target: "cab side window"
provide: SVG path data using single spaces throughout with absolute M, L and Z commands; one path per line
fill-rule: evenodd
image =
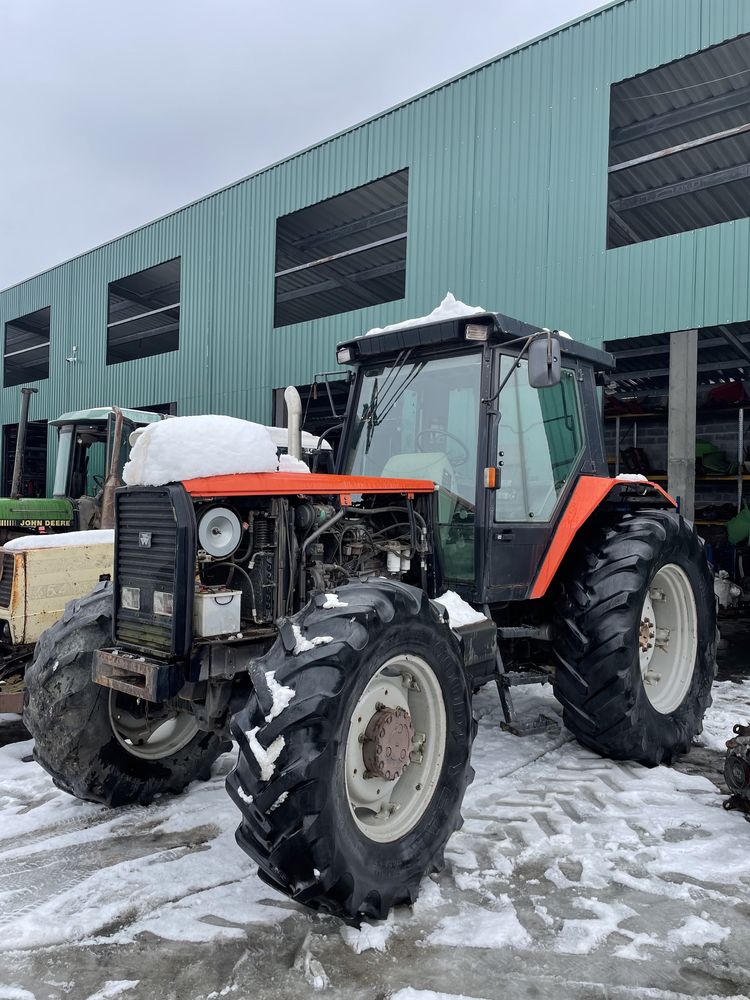
M 516 364 L 515 370 L 499 401 L 498 454 L 497 462 L 500 469 L 500 486 L 496 493 L 496 520 L 503 522 L 544 522 L 550 520 L 559 496 L 578 461 L 583 445 L 580 411 L 575 373 L 569 369 L 563 369 L 560 385 L 539 390 L 529 387 L 525 362 L 503 357 L 501 379 L 507 374 L 507 364 Z

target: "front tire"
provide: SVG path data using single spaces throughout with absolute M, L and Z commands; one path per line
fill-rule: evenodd
M 581 743 L 600 754 L 617 759 L 631 759 L 650 766 L 671 762 L 676 755 L 685 754 L 702 727 L 703 716 L 711 701 L 711 688 L 716 672 L 716 614 L 712 579 L 700 539 L 676 512 L 655 510 L 634 515 L 584 536 L 563 569 L 562 600 L 556 624 L 556 697 L 562 703 L 564 722 Z
M 466 787 L 474 777 L 469 758 L 475 729 L 469 687 L 458 643 L 439 610 L 421 591 L 403 584 L 378 580 L 337 589 L 338 608 L 324 609 L 325 597 L 319 596 L 291 620 L 305 640 L 331 639 L 298 652 L 282 634 L 261 665 L 276 683 L 295 690 L 290 704 L 275 718 L 261 707 L 257 691 L 233 720 L 232 731 L 239 743 L 238 764 L 227 780 L 228 791 L 242 813 L 237 842 L 259 865 L 259 875 L 269 884 L 303 904 L 355 923 L 363 917 L 382 919 L 394 905 L 415 901 L 423 875 L 442 868 L 445 843 L 461 824 L 460 809 Z
M 213 734 L 200 732 L 191 715 L 144 703 L 92 682 L 92 652 L 110 641 L 113 591 L 110 583 L 101 583 L 87 597 L 67 603 L 63 618 L 40 636 L 33 660 L 26 673 L 27 696 L 23 721 L 35 740 L 34 755 L 60 788 L 76 797 L 113 806 L 135 803 L 149 804 L 158 793 L 180 793 L 191 780 L 209 778 L 212 762 L 231 745 Z

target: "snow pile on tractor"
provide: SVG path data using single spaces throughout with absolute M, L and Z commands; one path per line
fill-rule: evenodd
M 309 472 L 304 463 L 289 456 L 278 456 L 277 447 L 268 428 L 250 421 L 222 415 L 179 417 L 149 426 L 140 433 L 132 449 L 130 460 L 124 467 L 123 478 L 126 485 L 159 486 L 168 483 L 218 475 L 266 472 Z
M 486 616 L 473 608 L 457 594 L 453 591 L 448 590 L 439 597 L 434 598 L 434 602 L 443 606 L 447 611 L 450 623 L 453 628 L 458 628 L 464 625 L 472 624 L 486 620 Z

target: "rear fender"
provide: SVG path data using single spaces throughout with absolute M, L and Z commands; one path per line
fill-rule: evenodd
M 557 571 L 575 538 L 581 529 L 605 502 L 621 503 L 624 508 L 642 506 L 645 500 L 652 507 L 677 507 L 676 501 L 659 485 L 644 479 L 581 476 L 578 481 L 562 514 L 552 534 L 548 548 L 538 570 L 529 597 L 533 599 L 544 597 Z

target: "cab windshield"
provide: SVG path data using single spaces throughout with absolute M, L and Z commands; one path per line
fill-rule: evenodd
M 478 428 L 481 396 L 481 351 L 458 356 L 424 359 L 399 365 L 372 367 L 364 371 L 355 417 L 347 468 L 350 474 L 383 477 L 413 478 L 431 480 L 441 488 L 438 503 L 439 528 L 449 577 L 459 581 L 473 579 L 474 555 L 474 522 L 476 495 Z
M 382 366 L 364 371 L 348 466 L 351 474 L 359 475 L 428 479 L 444 487 L 473 507 L 475 499 L 481 363 L 481 353 L 406 363 L 399 368 Z
M 60 428 L 53 496 L 77 499 L 83 496 L 95 496 L 101 490 L 105 473 L 107 441 L 107 425 L 78 425 L 65 425 Z

